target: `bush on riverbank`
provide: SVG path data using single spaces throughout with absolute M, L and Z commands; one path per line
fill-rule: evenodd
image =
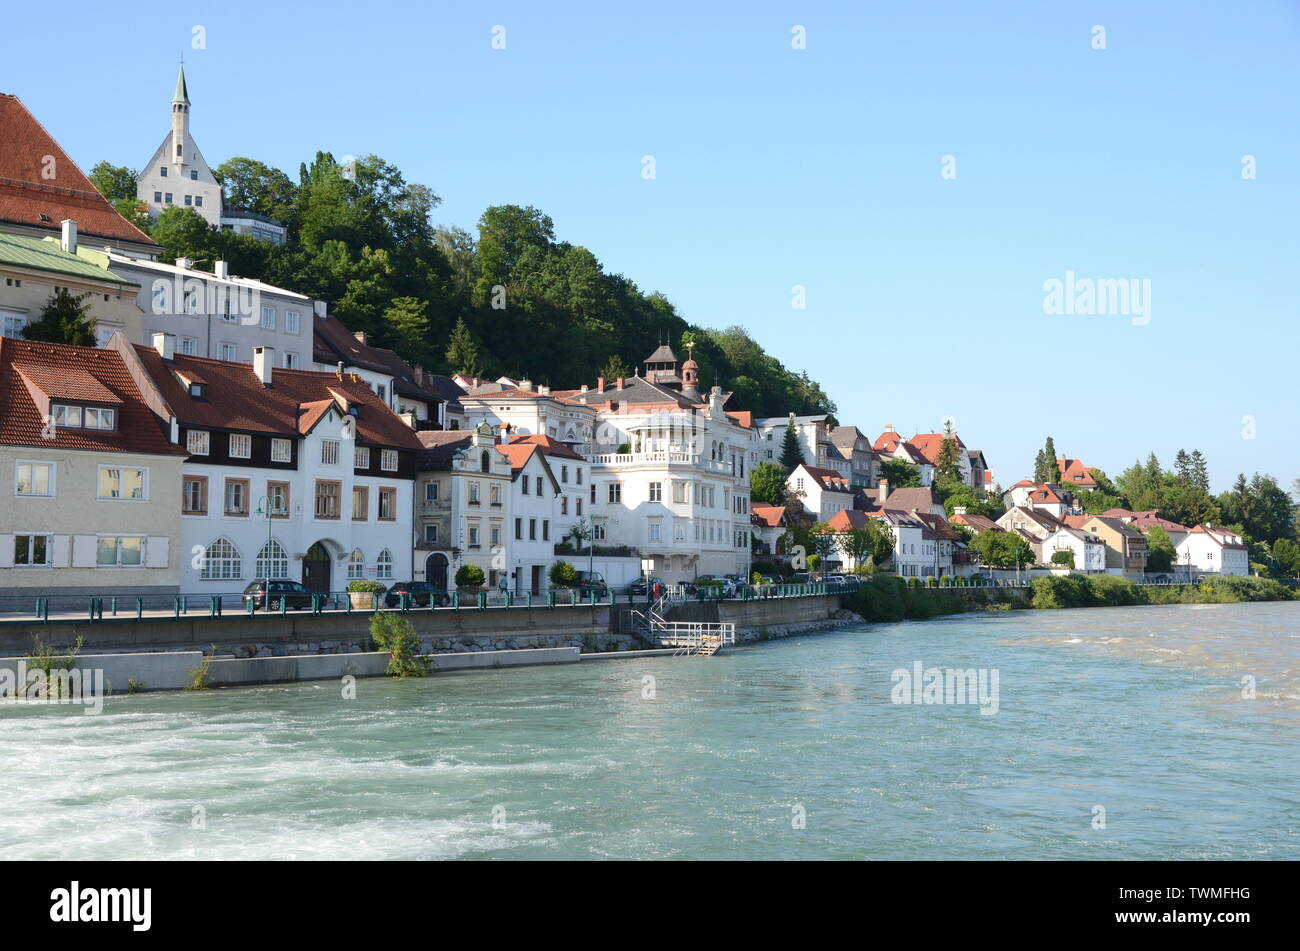
M 386 672 L 392 677 L 424 677 L 428 675 L 432 660 L 421 653 L 421 644 L 409 621 L 399 614 L 379 610 L 371 617 L 370 636 L 379 650 L 389 652 L 390 657 Z
M 1129 579 L 1111 575 L 1074 575 L 1035 578 L 1032 583 L 1032 607 L 1043 609 L 1150 604 L 1203 603 L 1231 603 L 1247 601 L 1291 600 L 1295 597 L 1288 588 L 1273 580 L 1244 576 L 1223 576 L 1206 578 L 1196 585 L 1158 586 L 1139 586 Z
M 885 622 L 913 619 L 923 619 L 964 612 L 970 608 L 965 601 L 942 589 L 911 588 L 899 577 L 892 575 L 879 575 L 866 582 L 850 597 L 847 607 L 868 621 Z

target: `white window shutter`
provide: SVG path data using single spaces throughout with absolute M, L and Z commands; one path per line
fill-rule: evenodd
M 14 547 L 14 534 L 0 534 L 0 568 L 13 567 Z
M 69 563 L 69 558 L 71 546 L 71 536 L 65 535 L 55 535 L 53 538 L 52 566 L 58 568 L 67 567 Z
M 148 568 L 164 568 L 168 567 L 169 547 L 169 536 L 148 536 L 147 541 L 147 549 L 146 556 Z
M 97 560 L 97 543 L 96 536 L 90 535 L 78 535 L 73 537 L 72 554 L 72 568 L 95 568 Z

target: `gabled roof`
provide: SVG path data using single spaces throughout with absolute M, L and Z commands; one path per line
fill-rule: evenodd
M 1031 521 L 1035 522 L 1039 527 L 1048 532 L 1054 532 L 1068 527 L 1063 521 L 1054 517 L 1048 513 L 1025 506 L 1016 506 L 1005 513 L 998 521 L 1013 513 L 1018 513 Z
M 933 465 L 937 465 L 938 456 L 944 441 L 947 437 L 945 433 L 922 433 L 913 436 L 908 442 L 926 461 Z M 965 445 L 957 435 L 953 434 L 951 438 L 955 439 L 959 449 L 966 449 Z
M 801 464 L 795 471 L 802 469 L 814 480 L 823 491 L 845 493 L 852 493 L 849 483 L 837 470 Z
M 0 444 L 85 450 L 185 456 L 185 450 L 172 444 L 145 402 L 119 353 L 109 350 L 0 338 L 0 431 Z M 45 414 L 37 405 L 60 399 L 111 406 L 117 414 L 115 431 L 54 427 L 51 439 L 46 439 Z
M 1190 529 L 1189 534 L 1204 535 L 1222 548 L 1231 549 L 1246 550 L 1247 546 L 1243 543 L 1244 539 L 1241 535 L 1231 530 L 1216 526 L 1205 524 L 1199 524 Z
M 1092 488 L 1097 485 L 1095 478 L 1081 460 L 1075 459 L 1062 458 L 1057 460 L 1057 465 L 1061 475 L 1061 482 L 1073 486 Z
M 647 364 L 656 363 L 674 363 L 678 362 L 678 358 L 672 348 L 666 344 L 662 344 L 649 356 L 643 362 Z
M 838 512 L 827 521 L 828 527 L 834 531 L 843 532 L 851 530 L 861 530 L 870 518 L 881 513 L 877 512 L 873 513 L 854 509 L 846 509 Z
M 879 487 L 860 490 L 861 495 L 869 505 L 895 511 L 909 512 L 914 510 L 930 512 L 934 505 L 939 504 L 932 487 L 915 487 L 890 488 L 882 507 L 878 500 L 880 493 Z
M 451 462 L 457 453 L 471 447 L 474 430 L 432 430 L 420 431 L 414 434 L 424 449 L 418 456 L 418 466 L 421 471 L 449 470 Z
M 786 509 L 782 506 L 775 506 L 751 503 L 751 524 L 769 527 L 781 527 L 785 522 Z
M 351 405 L 357 407 L 356 426 L 357 444 L 418 451 L 422 447 L 414 432 L 360 379 L 338 378 L 332 373 L 274 368 L 271 387 L 262 386 L 251 365 L 178 354 L 168 362 L 153 348 L 135 344 L 133 352 L 181 426 L 217 430 L 229 430 L 296 438 L 310 431 L 331 408 L 345 415 Z M 176 376 L 197 373 L 206 381 L 202 398 L 192 397 Z
M 536 446 L 546 455 L 558 458 L 585 461 L 581 455 L 568 446 L 545 434 L 530 434 L 526 435 L 517 435 L 510 438 L 510 445 L 531 445 Z
M 1108 517 L 1114 517 L 1128 522 L 1144 533 L 1149 531 L 1151 527 L 1157 526 L 1169 532 L 1186 533 L 1191 530 L 1187 527 L 1161 517 L 1156 510 L 1135 511 L 1119 508 L 1106 510 L 1102 515 Z
M 517 481 L 527 466 L 530 460 L 536 457 L 539 463 L 543 468 L 555 492 L 561 491 L 559 482 L 552 471 L 545 454 L 537 444 L 497 444 L 495 448 L 510 461 L 511 467 L 512 481 Z
M 428 402 L 437 401 L 456 402 L 465 392 L 449 377 L 426 372 L 407 363 L 394 351 L 362 342 L 337 318 L 331 315 L 313 318 L 313 358 L 315 362 L 329 365 L 341 361 L 346 365 L 384 374 L 393 378 L 394 389 L 400 394 Z
M 115 242 L 123 241 L 155 247 L 151 238 L 121 216 L 15 95 L 0 94 L 0 217 L 0 221 L 58 233 L 63 219 L 77 220 L 79 234 Z
M 897 445 L 903 441 L 901 435 L 896 431 L 891 428 L 883 432 L 874 442 L 872 448 L 879 451 L 893 452 Z
M 1031 503 L 1040 504 L 1064 504 L 1062 500 L 1055 490 L 1055 487 L 1051 484 L 1039 484 L 1034 486 L 1028 497 Z
M 994 520 L 986 516 L 975 514 L 962 513 L 952 515 L 948 520 L 950 524 L 965 525 L 977 534 L 987 531 L 1000 531 L 1004 530 Z
M 909 513 L 926 525 L 936 539 L 957 542 L 962 542 L 961 536 L 954 532 L 944 517 L 934 513 L 918 509 Z

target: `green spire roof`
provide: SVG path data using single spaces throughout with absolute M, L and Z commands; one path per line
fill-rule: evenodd
M 181 103 L 190 104 L 187 92 L 186 83 L 182 64 L 179 70 L 175 93 L 174 92 L 173 103 Z

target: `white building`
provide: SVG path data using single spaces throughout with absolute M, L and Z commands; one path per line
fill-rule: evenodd
M 828 415 L 816 415 L 798 416 L 792 413 L 785 417 L 755 418 L 754 425 L 760 446 L 760 461 L 780 463 L 784 446 L 785 434 L 792 421 L 794 425 L 805 463 L 814 467 L 833 470 L 846 480 L 853 479 L 852 459 L 843 452 L 834 437 L 835 430 Z
M 189 454 L 182 467 L 181 505 L 182 593 L 237 594 L 253 579 L 289 577 L 318 592 L 341 592 L 352 579 L 377 580 L 384 583 L 411 578 L 412 487 L 420 445 L 413 432 L 356 377 L 276 368 L 272 348 L 257 349 L 251 366 L 177 354 L 174 336 L 158 333 L 153 348 L 129 344 L 123 335 L 114 335 L 109 346 L 122 355 L 160 424 Z
M 230 275 L 226 261 L 217 261 L 213 273 L 200 270 L 184 257 L 173 263 L 141 259 L 112 251 L 98 252 L 83 248 L 81 254 L 91 260 L 103 261 L 112 273 L 139 286 L 136 301 L 137 316 L 121 329 L 132 343 L 150 345 L 156 332 L 174 335 L 178 354 L 251 364 L 255 348 L 273 348 L 279 368 L 305 370 L 313 367 L 313 313 L 325 303 L 254 279 Z
M 538 445 L 518 443 L 495 446 L 496 450 L 509 460 L 511 469 L 508 516 L 509 536 L 506 545 L 506 566 L 514 593 L 544 594 L 549 584 L 548 571 L 555 560 L 554 545 L 563 539 L 555 532 L 554 516 L 561 493 L 560 481 Z
M 807 513 L 815 522 L 830 521 L 838 512 L 854 509 L 854 494 L 847 477 L 836 470 L 801 464 L 790 473 L 786 481 L 787 491 L 793 496 L 800 498 Z
M 1041 564 L 1048 566 L 1057 564 L 1052 558 L 1059 552 L 1070 552 L 1073 556 L 1073 571 L 1081 573 L 1106 573 L 1106 546 L 1100 537 L 1090 532 L 1062 525 L 1047 534 L 1034 545 Z
M 199 150 L 190 132 L 190 101 L 182 65 L 179 72 L 171 107 L 171 129 L 137 177 L 137 198 L 146 204 L 151 219 L 155 219 L 169 206 L 191 208 L 213 226 L 280 245 L 284 243 L 287 229 L 281 224 L 247 209 L 225 208 L 222 187 Z
M 1205 524 L 1192 527 L 1176 544 L 1177 564 L 1193 573 L 1212 573 L 1236 575 L 1246 575 L 1250 573 L 1248 549 L 1242 536 L 1220 526 Z
M 455 588 L 455 575 L 461 566 L 472 563 L 483 571 L 485 583 L 494 588 L 510 568 L 509 527 L 512 469 L 510 457 L 497 450 L 496 434 L 489 424 L 482 423 L 470 430 L 424 430 L 414 434 L 424 448 L 418 459 L 419 473 L 416 484 L 416 548 L 413 574 L 415 579 L 429 582 L 443 591 Z

